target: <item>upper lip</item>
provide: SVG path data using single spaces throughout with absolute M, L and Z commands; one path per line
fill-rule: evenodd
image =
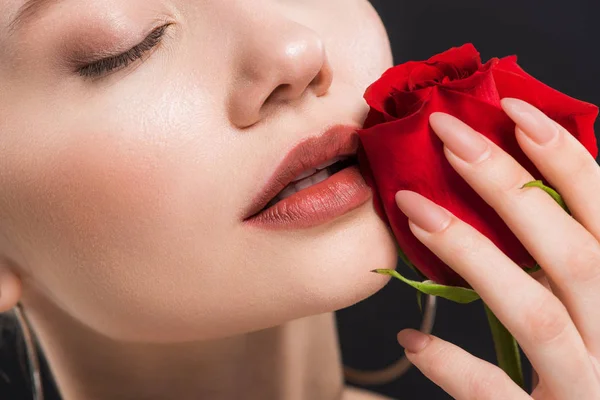
M 313 168 L 335 157 L 342 156 L 352 156 L 356 154 L 359 144 L 359 136 L 357 132 L 360 126 L 337 124 L 325 129 L 322 134 L 304 139 L 290 150 L 252 201 L 250 207 L 246 210 L 244 219 L 248 219 L 260 211 L 296 177 L 306 170 Z

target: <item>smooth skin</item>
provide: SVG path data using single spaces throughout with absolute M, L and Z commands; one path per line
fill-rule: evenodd
M 354 304 L 378 292 L 390 280 L 368 272 L 374 268 L 394 268 L 397 258 L 391 233 L 379 218 L 370 202 L 335 220 L 312 229 L 274 232 L 248 227 L 241 215 L 291 147 L 308 137 L 319 135 L 328 125 L 340 123 L 361 126 L 369 109 L 361 95 L 393 62 L 385 27 L 368 0 L 38 0 L 36 8 L 28 7 L 19 22 L 10 24 L 25 0 L 0 0 L 0 312 L 7 312 L 20 301 L 39 338 L 64 400 L 289 400 L 354 398 L 365 393 L 345 388 L 334 311 Z M 149 33 L 169 22 L 161 42 L 139 60 L 109 74 L 89 79 L 76 71 L 100 56 L 118 54 L 143 41 Z
M 428 377 L 457 400 L 528 399 L 547 400 L 600 399 L 600 242 L 600 168 L 588 151 L 567 131 L 530 104 L 516 99 L 502 99 L 502 107 L 517 125 L 515 131 L 519 145 L 547 180 L 563 197 L 573 215 L 569 216 L 553 199 L 540 189 L 520 187 L 534 178 L 509 155 L 492 142 L 457 119 L 447 114 L 435 113 L 430 116 L 431 126 L 444 144 L 445 155 L 453 167 L 490 206 L 494 208 L 541 266 L 544 273 L 533 278 L 518 267 L 487 238 L 440 206 L 414 192 L 401 191 L 396 194 L 397 205 L 408 216 L 411 230 L 416 237 L 466 280 L 477 292 L 514 336 L 524 350 L 538 375 L 538 381 L 531 396 L 524 392 L 500 369 L 441 339 L 412 330 L 399 332 L 398 339 L 410 360 Z
M 333 311 L 355 304 L 379 291 L 390 278 L 370 273 L 373 268 L 394 268 L 398 259 L 392 233 L 377 215 L 371 202 L 340 218 L 313 229 L 274 233 L 246 227 L 240 215 L 287 151 L 305 137 L 316 135 L 331 123 L 362 124 L 369 110 L 362 97 L 365 88 L 393 64 L 388 38 L 379 17 L 367 0 L 37 0 L 38 7 L 27 8 L 19 23 L 10 23 L 26 0 L 0 0 L 0 312 L 7 312 L 20 302 L 32 324 L 64 400 L 198 400 L 301 400 L 376 399 L 377 395 L 345 387 Z M 91 60 L 130 49 L 166 22 L 170 23 L 160 44 L 138 61 L 105 76 L 87 80 L 76 71 Z M 573 272 L 588 281 L 587 290 L 570 296 L 590 305 L 593 268 Z M 440 363 L 428 346 L 413 358 L 418 366 L 433 368 Z M 502 318 L 519 320 L 522 311 L 507 304 L 492 304 Z M 563 348 L 578 363 L 584 351 L 574 343 Z M 595 315 L 581 313 L 577 324 L 595 326 Z M 454 378 L 467 391 L 470 382 Z M 464 253 L 465 261 L 481 256 Z M 597 180 L 585 180 L 587 190 Z M 552 227 L 561 221 L 557 212 Z M 590 382 L 583 372 L 581 383 Z M 456 354 L 457 363 L 466 355 Z

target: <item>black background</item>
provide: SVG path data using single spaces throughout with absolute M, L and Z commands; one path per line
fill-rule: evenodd
M 484 61 L 490 58 L 514 54 L 519 55 L 519 64 L 529 73 L 553 87 L 574 97 L 600 105 L 599 52 L 598 40 L 600 32 L 597 23 L 600 8 L 597 0 L 546 0 L 542 1 L 522 0 L 485 1 L 479 0 L 372 0 L 387 28 L 392 45 L 396 64 L 411 60 L 422 60 L 452 47 L 472 41 L 481 53 Z M 344 363 L 355 368 L 372 369 L 381 368 L 401 357 L 402 350 L 396 341 L 396 333 L 404 328 L 420 326 L 420 314 L 416 305 L 414 290 L 393 279 L 385 288 L 374 296 L 352 307 L 337 312 Z M 479 357 L 493 361 L 495 356 L 484 313 L 481 304 L 459 305 L 440 300 L 434 330 L 435 334 L 464 348 Z M 21 342 L 14 337 L 19 332 L 7 325 L 3 328 L 0 361 L 0 399 L 29 399 L 26 381 L 16 359 L 25 359 Z M 396 381 L 385 385 L 367 388 L 398 399 L 419 399 L 434 400 L 451 398 L 413 367 L 408 373 Z M 47 393 L 47 400 L 57 399 L 52 393 Z M 408 274 L 405 266 L 399 266 L 400 270 Z M 51 388 L 51 382 L 46 379 L 46 388 Z
M 484 62 L 490 58 L 516 54 L 520 66 L 536 78 L 571 96 L 600 105 L 600 54 L 598 18 L 600 2 L 591 0 L 547 0 L 543 1 L 521 0 L 486 1 L 478 0 L 372 0 L 388 31 L 396 64 L 411 60 L 422 60 L 455 46 L 470 42 L 480 51 Z M 376 369 L 384 367 L 402 356 L 403 352 L 396 340 L 396 333 L 403 328 L 419 328 L 421 316 L 416 304 L 415 291 L 397 280 L 392 280 L 385 288 L 374 296 L 352 307 L 337 312 L 343 358 L 346 365 L 363 369 Z M 433 333 L 462 347 L 478 357 L 494 362 L 495 356 L 489 330 L 481 302 L 468 305 L 459 305 L 440 299 Z M 365 387 L 398 399 L 414 399 L 439 400 L 451 398 L 414 368 L 396 381 L 385 385 Z M 399 264 L 399 270 L 410 276 L 410 270 Z M 529 383 L 530 370 L 526 367 L 526 376 Z M 597 121 L 596 132 L 600 126 Z

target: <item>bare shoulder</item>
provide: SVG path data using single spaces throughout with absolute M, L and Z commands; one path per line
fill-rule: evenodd
M 346 386 L 344 394 L 342 400 L 398 400 L 377 393 L 349 386 Z

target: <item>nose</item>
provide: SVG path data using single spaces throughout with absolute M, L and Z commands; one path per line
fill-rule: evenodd
M 316 32 L 296 22 L 288 21 L 273 26 L 254 26 L 252 30 L 245 33 L 244 37 L 239 44 L 241 51 L 236 63 L 236 70 L 232 84 L 228 103 L 228 112 L 231 123 L 240 128 L 246 128 L 257 123 L 266 116 L 269 110 L 283 103 L 290 103 L 310 93 L 317 97 L 325 95 L 332 84 L 333 74 L 331 66 L 328 60 L 324 43 Z

